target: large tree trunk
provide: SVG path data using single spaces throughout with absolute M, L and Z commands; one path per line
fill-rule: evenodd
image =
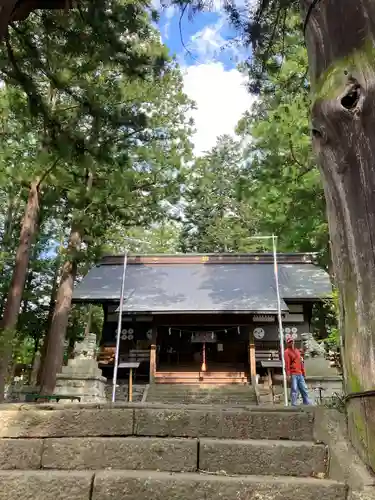
M 359 393 L 375 389 L 375 54 L 375 2 L 371 0 L 324 0 L 317 2 L 310 0 L 301 0 L 304 16 L 308 15 L 306 33 L 313 101 L 312 110 L 313 146 L 318 158 L 324 183 L 331 240 L 331 246 L 335 276 L 340 295 L 341 325 L 346 393 Z M 350 434 L 354 445 L 368 464 L 375 470 L 375 396 L 367 394 L 348 401 L 348 422 Z
M 41 350 L 40 361 L 37 378 L 37 385 L 40 386 L 43 380 L 44 364 L 47 352 L 47 348 L 49 340 L 49 335 L 50 335 L 53 316 L 55 308 L 56 299 L 58 288 L 58 280 L 60 273 L 62 257 L 63 247 L 63 241 L 61 241 L 57 257 L 56 258 L 54 266 L 54 275 L 53 275 L 51 292 L 47 319 L 45 329 L 45 335 L 42 346 Z
M 5 256 L 2 269 L 0 271 L 0 286 L 1 290 L 0 307 L 0 316 L 2 318 L 7 296 L 8 286 L 6 275 L 6 270 L 9 259 L 9 255 L 14 247 L 13 244 L 14 232 L 13 232 L 15 224 L 19 214 L 21 193 L 19 192 L 16 196 L 9 194 L 7 210 L 3 228 L 3 237 L 1 243 L 1 249 Z
M 19 245 L 16 254 L 15 263 L 12 278 L 7 297 L 0 329 L 5 341 L 2 348 L 0 364 L 0 403 L 4 398 L 4 393 L 6 380 L 8 372 L 8 368 L 12 353 L 12 344 L 19 314 L 23 291 L 27 274 L 30 256 L 31 247 L 36 233 L 39 211 L 39 181 L 35 181 L 30 185 L 29 194 L 21 229 Z
M 67 259 L 63 266 L 61 279 L 57 293 L 55 307 L 49 332 L 45 359 L 44 360 L 41 381 L 41 394 L 46 395 L 51 395 L 55 387 L 57 374 L 63 365 L 64 345 L 72 299 L 74 283 L 77 272 L 77 254 L 80 249 L 82 239 L 80 230 L 80 226 L 73 223 L 70 234 L 67 254 Z

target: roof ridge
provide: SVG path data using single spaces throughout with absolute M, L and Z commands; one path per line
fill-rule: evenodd
M 128 254 L 128 264 L 147 264 L 151 265 L 164 264 L 172 265 L 181 264 L 266 264 L 273 263 L 274 258 L 272 253 L 247 253 L 231 254 L 227 253 L 219 254 L 208 254 Z M 316 264 L 316 253 L 277 253 L 277 260 L 279 264 Z M 102 257 L 98 265 L 123 265 L 124 254 L 121 255 L 107 255 Z

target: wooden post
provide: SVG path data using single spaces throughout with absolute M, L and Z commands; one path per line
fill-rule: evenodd
M 133 394 L 133 368 L 130 368 L 129 371 L 129 378 L 128 395 L 128 401 L 131 402 L 132 402 Z
M 149 382 L 150 384 L 154 382 L 155 378 L 156 370 L 156 348 L 157 328 L 153 327 L 152 339 L 152 343 L 150 347 L 150 367 Z
M 156 345 L 154 344 L 151 345 L 150 354 L 150 369 L 149 382 L 152 383 L 153 383 L 155 379 L 156 367 Z
M 250 326 L 249 333 L 249 354 L 250 376 L 252 385 L 256 385 L 256 367 L 255 346 L 255 341 L 252 328 Z
M 206 358 L 206 344 L 204 341 L 202 349 L 202 361 L 201 370 L 202 372 L 206 372 L 207 371 Z

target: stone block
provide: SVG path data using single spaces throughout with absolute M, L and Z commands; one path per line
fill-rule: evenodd
M 43 441 L 40 439 L 0 439 L 0 469 L 5 470 L 19 469 L 24 470 L 39 469 L 41 464 L 42 451 L 43 447 Z
M 134 418 L 134 434 L 142 436 L 196 437 L 221 437 L 221 410 L 188 409 L 179 407 L 173 408 L 145 408 L 135 409 Z
M 314 427 L 314 438 L 316 442 L 324 442 L 329 448 L 329 453 L 330 457 L 329 464 L 329 476 L 330 478 L 347 484 L 351 490 L 360 491 L 369 486 L 375 490 L 375 479 L 353 448 L 348 437 L 348 432 L 346 419 L 346 415 L 334 409 L 328 409 L 321 406 L 314 409 L 315 416 Z
M 95 477 L 92 500 L 186 500 L 192 498 L 199 500 L 294 500 L 315 500 L 320 497 L 326 500 L 345 500 L 346 491 L 345 485 L 330 481 L 307 478 L 273 478 L 253 476 L 231 477 L 189 473 L 183 474 L 174 474 L 162 472 L 130 471 L 106 471 L 98 473 Z
M 222 435 L 225 438 L 238 439 L 269 439 L 273 440 L 282 439 L 309 441 L 313 440 L 313 430 L 314 414 L 310 411 L 243 411 L 223 410 Z
M 91 486 L 93 478 L 93 474 L 89 472 L 81 472 L 43 471 L 0 471 L 0 500 L 90 500 Z
M 375 486 L 369 486 L 357 491 L 349 490 L 347 500 L 375 500 Z
M 200 439 L 200 455 L 199 464 L 201 470 L 212 472 L 224 471 L 228 474 L 296 476 L 303 477 L 316 476 L 327 473 L 327 452 L 325 446 L 306 442 L 280 441 L 230 440 Z
M 16 411 L 12 410 L 0 411 L 0 437 L 20 438 L 21 437 L 81 437 L 100 436 L 104 434 L 108 436 L 128 436 L 133 434 L 133 408 L 76 409 L 70 408 L 55 409 L 47 410 L 34 408 L 31 405 L 22 410 Z
M 171 439 L 139 437 L 135 438 L 75 438 L 45 439 L 42 461 L 42 468 L 59 469 L 140 469 L 171 471 L 196 471 L 197 465 L 198 441 L 190 439 Z
M 360 457 L 368 466 L 370 461 L 369 458 L 368 433 L 367 418 L 365 402 L 363 398 L 353 398 L 348 401 L 347 406 L 347 413 L 348 431 L 350 440 Z
M 55 394 L 68 395 L 80 397 L 82 402 L 88 402 L 106 403 L 106 398 L 105 390 L 106 384 L 106 379 L 100 375 L 95 376 L 86 374 L 78 375 L 71 373 L 62 373 L 57 376 L 56 386 L 54 392 Z

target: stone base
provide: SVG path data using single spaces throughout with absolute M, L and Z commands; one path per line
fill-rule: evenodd
M 100 375 L 97 376 L 80 374 L 75 375 L 63 373 L 57 376 L 57 379 L 54 394 L 59 395 L 63 395 L 76 396 L 81 398 L 81 402 L 104 403 L 106 402 L 105 388 L 106 382 L 106 378 Z
M 95 359 L 96 335 L 90 334 L 81 342 L 75 344 L 75 358 L 68 361 L 68 365 L 62 368 L 62 372 L 57 377 L 54 394 L 72 396 L 81 398 L 81 402 L 94 403 L 106 403 L 105 387 L 107 379 L 102 376 L 102 372 L 98 367 L 97 361 Z

